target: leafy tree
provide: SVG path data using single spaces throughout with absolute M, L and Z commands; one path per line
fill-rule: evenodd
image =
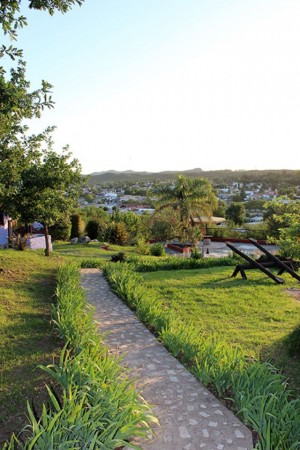
M 213 215 L 219 217 L 224 217 L 225 215 L 226 208 L 227 206 L 226 202 L 220 199 L 218 199 L 217 205 L 215 209 L 213 211 Z
M 31 161 L 35 156 L 43 143 L 49 144 L 49 136 L 53 128 L 49 128 L 44 132 L 37 135 L 28 136 L 28 127 L 22 124 L 23 119 L 30 119 L 34 117 L 40 117 L 42 111 L 45 107 L 52 108 L 53 104 L 50 93 L 51 86 L 47 83 L 43 81 L 42 88 L 29 92 L 30 83 L 25 79 L 25 64 L 21 61 L 18 65 L 17 69 L 12 69 L 10 79 L 6 80 L 4 70 L 0 68 L 0 208 L 10 213 L 14 213 L 14 208 L 13 195 L 18 187 L 23 169 L 27 168 Z
M 71 229 L 71 225 L 70 218 L 68 217 L 63 218 L 65 219 L 60 220 L 53 225 L 49 227 L 49 232 L 51 236 L 53 241 L 56 240 L 68 241 L 70 237 Z
M 29 135 L 27 126 L 23 123 L 24 119 L 38 118 L 46 107 L 50 108 L 54 106 L 51 96 L 51 86 L 47 81 L 42 81 L 40 89 L 30 91 L 30 83 L 26 78 L 26 65 L 22 57 L 22 51 L 11 45 L 7 46 L 3 45 L 0 49 L 0 58 L 8 57 L 13 61 L 18 60 L 8 75 L 3 66 L 0 66 L 0 207 L 11 214 L 17 215 L 15 199 L 18 195 L 20 184 L 24 189 L 23 177 L 22 173 L 32 167 L 31 163 L 39 158 L 38 153 L 42 143 L 48 144 L 49 134 L 54 128 L 48 128 L 45 132 L 38 135 Z M 0 25 L 4 33 L 12 39 L 17 39 L 17 30 L 27 24 L 25 16 L 20 15 L 21 0 L 0 0 Z M 82 4 L 84 0 L 30 0 L 28 6 L 35 9 L 46 10 L 52 15 L 56 10 L 65 13 L 75 4 Z
M 20 181 L 17 192 L 14 196 L 17 211 L 22 222 L 30 223 L 36 220 L 42 223 L 44 227 L 46 247 L 45 252 L 46 257 L 50 255 L 49 236 L 49 227 L 68 216 L 78 200 L 82 181 L 80 165 L 76 159 L 69 161 L 71 154 L 66 150 L 60 155 L 55 152 L 50 148 L 38 154 L 35 154 L 35 157 L 21 173 Z
M 259 199 L 255 200 L 250 200 L 245 203 L 245 209 L 248 210 L 263 210 L 264 204 L 265 204 L 265 200 Z
M 278 194 L 281 196 L 286 196 L 291 199 L 294 199 L 295 197 L 296 192 L 296 188 L 292 186 L 288 186 L 290 187 L 282 187 L 278 190 Z
M 280 253 L 283 256 L 287 258 L 294 258 L 300 261 L 300 227 L 299 218 L 295 217 L 294 223 L 287 228 L 280 228 L 280 234 L 279 239 L 275 240 L 275 243 L 279 245 Z
M 153 216 L 149 217 L 149 222 L 148 226 L 151 233 L 149 237 L 153 239 L 158 239 L 164 241 L 172 239 L 176 237 L 180 234 L 180 224 L 178 211 L 171 208 L 165 208 L 154 213 Z
M 21 0 L 0 0 L 0 25 L 2 27 L 4 34 L 8 34 L 11 39 L 16 39 L 17 35 L 17 30 L 27 25 L 27 20 L 23 15 L 19 15 L 20 13 Z M 62 13 L 66 13 L 67 11 L 71 9 L 74 4 L 82 5 L 84 2 L 84 0 L 28 0 L 28 4 L 29 8 L 39 10 L 45 10 L 49 12 L 52 16 L 56 10 Z
M 88 194 L 84 194 L 83 197 L 88 203 L 92 203 L 95 199 L 95 195 L 91 193 L 86 193 Z
M 264 218 L 266 222 L 268 235 L 272 238 L 280 239 L 280 230 L 288 228 L 298 222 L 300 222 L 300 201 L 292 201 L 285 196 L 281 196 L 269 202 L 266 202 L 264 206 L 266 211 L 265 210 Z
M 139 227 L 141 220 L 141 216 L 140 216 L 136 214 L 131 211 L 122 212 L 118 209 L 115 209 L 111 217 L 111 221 L 115 223 L 122 223 L 126 230 L 128 236 L 127 240 L 131 244 L 135 242 L 139 233 Z
M 132 243 L 137 240 L 136 239 L 138 234 L 139 229 L 139 225 L 141 220 L 140 216 L 136 214 L 131 211 L 128 211 L 124 213 L 121 213 L 121 222 L 125 225 L 127 233 L 128 233 L 129 237 L 129 242 Z
M 140 218 L 138 226 L 136 238 L 137 240 L 148 241 L 152 238 L 151 231 L 151 221 L 153 216 L 147 212 L 144 212 L 139 216 Z
M 226 219 L 231 221 L 235 223 L 237 225 L 242 225 L 245 221 L 246 214 L 245 211 L 245 207 L 243 203 L 241 202 L 232 202 L 228 207 L 225 214 Z
M 109 220 L 109 216 L 106 211 L 107 211 L 107 209 L 95 206 L 87 206 L 83 209 L 80 209 L 80 213 L 87 219 L 92 218 L 102 218 L 107 221 Z
M 158 210 L 171 207 L 179 213 L 180 231 L 179 236 L 181 240 L 185 239 L 187 230 L 193 225 L 193 219 L 204 215 L 208 217 L 212 216 L 212 211 L 217 207 L 217 198 L 214 193 L 211 185 L 208 180 L 201 178 L 187 178 L 181 175 L 176 178 L 176 179 L 174 184 L 162 186 L 156 189 L 156 194 L 158 198 L 157 204 Z

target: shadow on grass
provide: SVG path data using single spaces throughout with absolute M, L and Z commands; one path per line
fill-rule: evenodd
M 288 333 L 282 338 L 275 341 L 270 345 L 264 348 L 261 353 L 261 358 L 264 360 L 268 360 L 281 372 L 283 376 L 287 379 L 288 385 L 292 392 L 292 396 L 293 395 L 300 397 L 300 354 L 294 354 L 290 352 L 290 344 L 289 346 L 290 337 L 294 334 L 296 329 L 299 328 L 299 324 L 294 330 Z
M 8 438 L 12 432 L 19 432 L 26 422 L 26 400 L 33 401 L 38 407 L 47 397 L 44 385 L 46 378 L 43 372 L 35 369 L 40 364 L 50 364 L 59 352 L 60 344 L 51 334 L 50 319 L 51 304 L 54 300 L 55 278 L 55 268 L 34 267 L 31 272 L 26 272 L 26 276 L 22 280 L 16 272 L 15 279 L 7 280 L 7 288 L 12 297 L 8 299 L 5 314 L 6 322 L 1 326 L 0 335 L 1 348 L 0 355 L 0 445 Z

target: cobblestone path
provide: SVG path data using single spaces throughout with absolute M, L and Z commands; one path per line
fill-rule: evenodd
M 86 292 L 88 302 L 96 307 L 95 318 L 99 324 L 100 332 L 105 334 L 105 343 L 112 352 L 119 355 L 125 353 L 124 363 L 130 370 L 142 392 L 143 397 L 151 404 L 154 415 L 159 419 L 160 427 L 155 429 L 155 435 L 146 441 L 135 440 L 144 450 L 252 450 L 253 446 L 251 432 L 229 411 L 164 348 L 137 318 L 131 310 L 111 291 L 101 272 L 96 269 L 83 269 L 82 274 L 82 285 Z

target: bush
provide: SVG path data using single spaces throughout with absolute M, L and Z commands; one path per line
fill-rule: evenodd
M 142 239 L 138 239 L 136 245 L 137 252 L 143 255 L 148 255 L 150 252 L 150 244 L 144 241 L 146 240 Z
M 155 243 L 150 246 L 150 254 L 153 256 L 161 256 L 165 255 L 165 249 L 163 245 L 159 243 Z
M 126 226 L 121 222 L 113 222 L 109 227 L 107 231 L 107 238 L 108 242 L 109 242 L 116 245 L 126 245 L 128 241 L 129 235 L 126 229 Z
M 191 252 L 191 258 L 195 260 L 199 260 L 204 258 L 203 257 L 202 251 L 201 253 L 197 247 L 194 247 Z
M 126 256 L 124 252 L 120 252 L 114 255 L 112 255 L 111 260 L 113 262 L 123 262 L 127 260 Z
M 84 222 L 80 214 L 72 214 L 71 217 L 71 234 L 70 238 L 72 239 L 78 237 L 80 237 L 84 235 Z
M 26 250 L 27 246 L 27 239 L 29 238 L 29 234 L 22 235 L 18 233 L 12 240 L 12 247 L 15 249 L 22 251 Z
M 90 239 L 98 239 L 101 241 L 104 239 L 105 233 L 107 227 L 105 222 L 99 218 L 95 218 L 91 219 L 87 222 L 85 230 Z
M 71 222 L 69 218 L 65 220 L 62 220 L 53 225 L 49 227 L 49 233 L 51 236 L 53 241 L 57 241 L 59 240 L 64 241 L 68 241 L 70 237 L 71 233 Z

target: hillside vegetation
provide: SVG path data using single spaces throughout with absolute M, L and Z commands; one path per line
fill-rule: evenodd
M 300 170 L 240 170 L 242 171 L 224 170 L 204 171 L 201 169 L 197 168 L 192 170 L 180 171 L 145 172 L 125 171 L 114 171 L 96 172 L 89 175 L 87 181 L 87 185 L 104 184 L 117 184 L 127 182 L 139 182 L 172 181 L 179 175 L 183 175 L 189 177 L 201 177 L 206 178 L 210 181 L 221 185 L 233 182 L 256 183 L 261 182 L 276 186 L 280 184 L 293 185 L 300 185 Z

